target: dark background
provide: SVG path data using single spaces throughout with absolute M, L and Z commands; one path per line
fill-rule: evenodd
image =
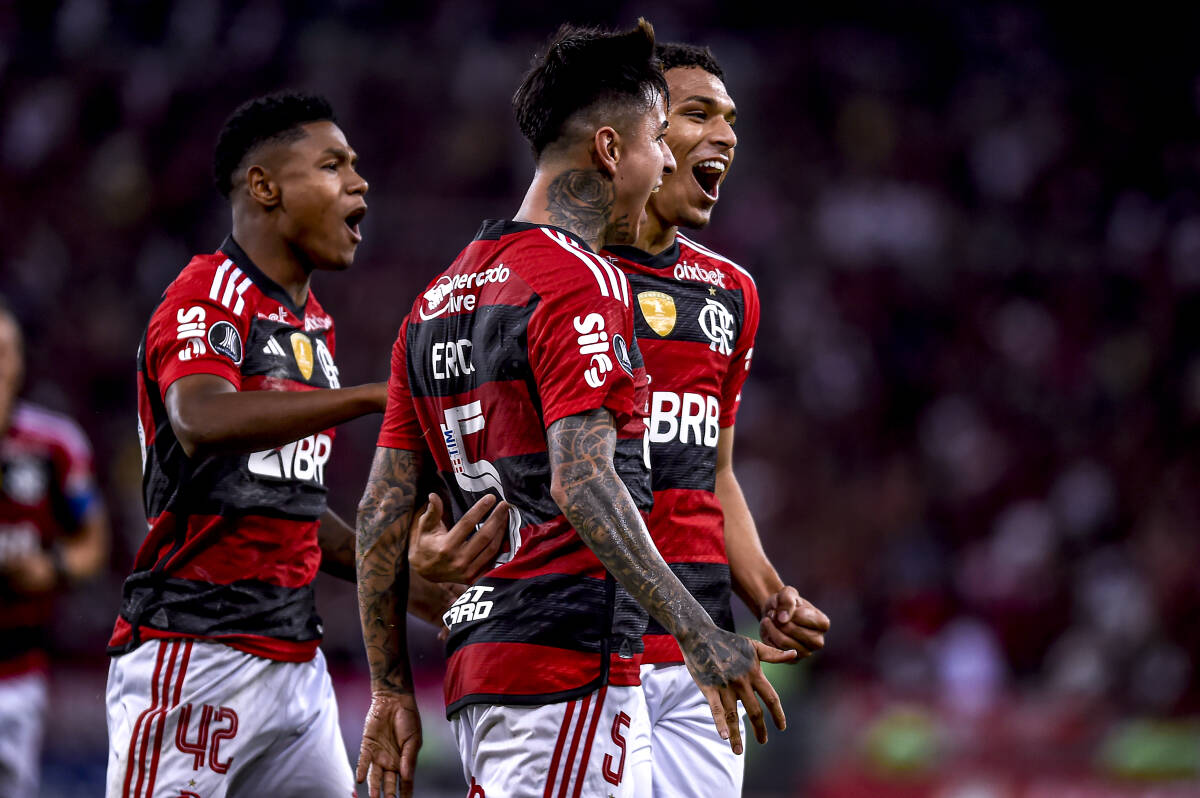
M 753 272 L 763 299 L 763 322 L 738 424 L 736 464 L 767 549 L 783 575 L 833 618 L 827 649 L 807 664 L 770 672 L 788 705 L 791 729 L 748 753 L 747 796 L 999 798 L 1200 794 L 1200 511 L 1198 302 L 1200 283 L 1199 13 L 1136 5 L 951 2 L 762 5 L 754 2 L 625 4 L 282 2 L 0 2 L 0 290 L 16 308 L 28 336 L 27 397 L 73 415 L 90 434 L 116 531 L 111 573 L 62 603 L 44 795 L 100 794 L 105 755 L 103 646 L 116 610 L 120 582 L 143 535 L 134 399 L 134 349 L 156 298 L 193 253 L 213 251 L 229 229 L 229 208 L 210 186 L 211 151 L 222 120 L 244 98 L 288 86 L 328 95 L 372 185 L 363 246 L 350 273 L 318 275 L 313 287 L 338 322 L 338 359 L 344 384 L 385 379 L 394 331 L 418 289 L 455 256 L 483 219 L 513 214 L 533 169 L 507 102 L 537 46 L 565 19 L 627 26 L 645 14 L 663 39 L 709 44 L 723 64 L 739 113 L 737 158 L 712 226 L 698 238 Z M 367 691 L 352 588 L 323 580 L 319 589 L 348 744 L 355 750 Z M 461 773 L 439 706 L 440 648 L 427 626 L 414 629 L 426 729 L 418 795 L 461 795 Z M 331 506 L 349 518 L 362 491 L 379 417 L 344 426 L 328 472 Z

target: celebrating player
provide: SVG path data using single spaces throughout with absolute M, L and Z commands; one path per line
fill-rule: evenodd
M 420 732 L 404 640 L 403 603 L 408 528 L 423 451 L 428 447 L 457 511 L 481 494 L 496 493 L 511 505 L 508 537 L 498 565 L 473 583 L 445 615 L 449 631 L 446 700 L 472 796 L 646 795 L 649 730 L 638 674 L 645 607 L 679 643 L 720 733 L 740 753 L 737 702 L 743 701 L 760 740 L 767 735 L 760 694 L 780 728 L 785 724 L 776 694 L 762 674 L 758 660 L 781 661 L 795 657 L 717 628 L 656 552 L 641 514 L 651 498 L 643 445 L 646 381 L 634 335 L 630 282 L 597 253 L 602 246 L 635 242 L 646 199 L 675 166 L 664 139 L 666 84 L 654 60 L 652 27 L 642 20 L 634 30 L 613 34 L 565 26 L 513 97 L 518 120 L 535 153 L 536 172 L 514 221 L 486 221 L 473 241 L 421 296 L 401 328 L 394 350 L 388 409 L 359 516 L 359 591 L 373 690 L 358 775 L 370 774 L 371 795 L 410 790 Z
M 0 300 L 0 636 L 0 797 L 33 798 L 38 794 L 39 751 L 46 700 L 45 628 L 51 619 L 55 592 L 97 573 L 108 555 L 109 529 L 103 503 L 93 479 L 91 449 L 83 432 L 68 418 L 17 399 L 24 374 L 24 349 L 20 330 L 14 314 Z
M 650 199 L 636 246 L 611 246 L 606 253 L 625 272 L 636 300 L 636 332 L 652 385 L 649 427 L 654 504 L 649 525 L 654 541 L 671 568 L 721 628 L 732 630 L 731 586 L 761 621 L 762 640 L 806 656 L 823 646 L 829 620 L 782 581 L 766 556 L 731 464 L 735 417 L 750 364 L 759 317 L 759 301 L 753 278 L 736 264 L 678 233 L 678 227 L 701 229 L 707 225 L 734 156 L 736 109 L 725 85 L 723 72 L 707 48 L 673 44 L 657 48 L 672 97 L 667 140 L 678 166 Z M 654 796 L 739 796 L 744 763 L 713 733 L 704 696 L 693 687 L 677 643 L 653 620 L 645 638 L 645 656 L 641 675 L 652 727 Z
M 315 610 L 312 583 L 318 568 L 353 579 L 353 530 L 326 508 L 325 474 L 337 424 L 385 408 L 387 387 L 381 383 L 342 388 L 335 360 L 334 324 L 309 287 L 314 270 L 342 271 L 351 266 L 359 241 L 368 183 L 356 172 L 356 156 L 323 97 L 278 93 L 251 100 L 233 112 L 219 135 L 213 164 L 217 187 L 232 205 L 232 233 L 214 254 L 197 255 L 166 290 L 139 347 L 139 426 L 144 458 L 143 485 L 149 531 L 124 587 L 122 605 L 110 643 L 112 662 L 108 679 L 109 796 L 152 796 L 156 786 L 177 795 L 343 796 L 353 794 L 354 782 L 339 731 L 335 698 L 318 645 L 323 628 Z

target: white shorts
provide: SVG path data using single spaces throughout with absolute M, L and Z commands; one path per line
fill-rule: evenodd
M 641 688 L 608 686 L 579 700 L 534 706 L 476 704 L 464 707 L 451 720 L 471 798 L 649 798 L 649 726 Z
M 32 672 L 0 680 L 0 796 L 7 798 L 35 798 L 38 792 L 40 752 L 47 696 L 46 680 L 41 672 Z
M 728 741 L 722 740 L 717 732 L 710 708 L 686 667 L 679 665 L 643 665 L 640 674 L 650 719 L 653 768 L 653 798 L 695 798 L 732 797 L 741 795 L 744 771 L 744 756 L 734 754 Z M 739 722 L 744 750 L 748 743 L 745 737 L 744 710 L 739 703 Z
M 356 793 L 354 781 L 338 725 L 337 705 L 322 653 L 306 663 L 275 662 L 208 641 L 151 641 L 111 661 L 106 695 L 109 742 L 107 798 L 215 798 L 268 795 L 279 798 L 348 798 Z

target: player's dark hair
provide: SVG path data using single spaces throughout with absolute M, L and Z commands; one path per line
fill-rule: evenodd
M 683 43 L 666 43 L 657 45 L 656 54 L 664 72 L 673 68 L 681 68 L 698 67 L 725 82 L 725 74 L 709 48 Z
M 667 97 L 667 86 L 654 54 L 654 29 L 648 21 L 639 18 L 638 25 L 627 31 L 613 32 L 567 24 L 559 28 L 544 54 L 537 58 L 513 97 L 513 106 L 521 132 L 531 144 L 535 158 L 539 158 L 547 146 L 560 138 L 569 119 L 579 112 L 607 105 L 616 113 L 627 110 L 651 108 L 657 94 Z
M 325 121 L 337 122 L 331 106 L 324 97 L 298 92 L 278 92 L 254 98 L 242 104 L 228 117 L 219 134 L 214 154 L 213 171 L 216 187 L 223 196 L 228 197 L 232 190 L 233 176 L 249 153 L 265 142 L 295 140 L 302 137 L 301 125 L 312 122 Z

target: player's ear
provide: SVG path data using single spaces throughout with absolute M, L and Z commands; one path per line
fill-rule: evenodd
M 622 155 L 622 145 L 619 133 L 613 128 L 609 126 L 604 126 L 595 131 L 593 143 L 594 158 L 599 169 L 610 176 L 614 176 L 620 159 Z
M 280 187 L 272 178 L 268 170 L 263 166 L 256 164 L 247 168 L 245 175 L 248 192 L 253 200 L 267 208 L 272 208 L 280 203 Z

